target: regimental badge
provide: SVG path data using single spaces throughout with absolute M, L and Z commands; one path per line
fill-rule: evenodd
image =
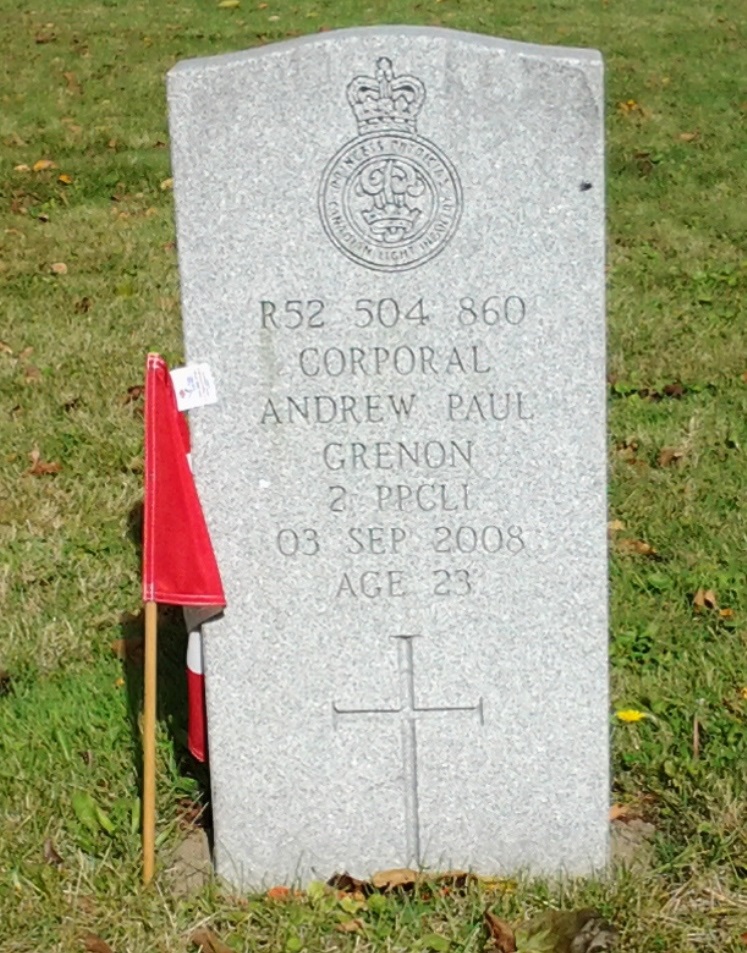
M 345 144 L 327 165 L 322 176 L 319 192 L 319 211 L 326 234 L 339 251 L 362 266 L 377 271 L 396 272 L 414 268 L 432 259 L 444 249 L 457 230 L 462 208 L 462 192 L 460 180 L 452 163 L 432 142 L 417 134 L 416 121 L 425 101 L 425 85 L 413 75 L 395 76 L 390 58 L 377 59 L 375 77 L 356 76 L 347 87 L 347 98 L 357 122 L 359 136 Z

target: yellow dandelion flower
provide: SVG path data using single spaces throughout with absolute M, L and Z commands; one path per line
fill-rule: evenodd
M 616 717 L 621 721 L 625 723 L 634 723 L 643 720 L 647 717 L 646 713 L 635 709 L 625 709 L 616 711 Z

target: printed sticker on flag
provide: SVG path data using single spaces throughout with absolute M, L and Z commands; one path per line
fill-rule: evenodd
M 210 367 L 207 363 L 198 363 L 171 370 L 170 373 L 176 396 L 178 411 L 185 411 L 217 402 L 217 394 L 214 379 Z

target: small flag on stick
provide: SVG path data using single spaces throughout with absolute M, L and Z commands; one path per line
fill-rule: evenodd
M 157 603 L 184 606 L 191 628 L 217 614 L 226 606 L 220 575 L 189 463 L 189 432 L 185 416 L 179 411 L 172 381 L 165 361 L 155 353 L 147 357 L 145 395 L 145 477 L 143 543 L 143 599 L 145 603 L 145 689 L 143 731 L 143 827 L 144 881 L 148 884 L 154 872 L 155 816 L 155 750 Z M 202 647 L 199 633 L 190 631 L 190 649 L 188 653 L 189 746 L 196 758 L 206 760 L 206 726 L 202 672 Z

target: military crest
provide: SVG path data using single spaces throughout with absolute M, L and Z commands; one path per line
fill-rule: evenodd
M 319 211 L 324 230 L 337 249 L 353 261 L 374 271 L 396 272 L 414 268 L 437 256 L 452 238 L 458 226 L 462 208 L 462 186 L 453 164 L 432 142 L 417 134 L 417 119 L 426 99 L 425 85 L 418 78 L 408 75 L 396 76 L 390 58 L 378 58 L 374 77 L 356 76 L 347 87 L 347 98 L 357 122 L 358 136 L 345 144 L 332 158 L 323 172 L 319 192 Z

